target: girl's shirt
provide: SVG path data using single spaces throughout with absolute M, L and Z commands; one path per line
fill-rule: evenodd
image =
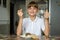
M 30 18 L 24 18 L 23 21 L 23 25 L 22 23 L 23 27 L 23 34 L 28 33 L 34 34 L 38 36 L 41 36 L 42 31 L 46 30 L 45 29 L 44 20 L 43 18 L 40 18 L 36 16 L 35 20 L 33 21 L 32 22 Z

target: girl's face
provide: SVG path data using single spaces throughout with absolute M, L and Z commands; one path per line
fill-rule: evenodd
M 34 7 L 31 7 L 27 9 L 29 16 L 35 16 L 37 14 L 38 10 L 38 9 Z

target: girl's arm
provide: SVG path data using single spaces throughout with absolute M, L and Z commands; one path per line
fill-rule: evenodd
M 22 27 L 23 17 L 23 13 L 21 8 L 19 11 L 18 9 L 18 13 L 17 13 L 19 17 L 19 21 L 17 29 L 17 34 L 18 36 L 21 35 L 22 31 Z
M 46 37 L 48 37 L 50 32 L 50 28 L 49 21 L 49 15 L 50 15 L 48 11 L 48 10 L 47 8 L 44 14 L 44 18 L 45 24 L 45 29 L 44 33 Z

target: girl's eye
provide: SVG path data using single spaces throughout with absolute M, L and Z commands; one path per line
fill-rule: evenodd
M 31 7 L 27 9 L 31 10 L 32 9 L 37 10 L 37 8 L 35 7 Z

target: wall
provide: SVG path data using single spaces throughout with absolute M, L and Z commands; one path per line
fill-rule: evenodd
M 18 22 L 19 18 L 17 14 L 18 9 L 22 8 L 21 9 L 23 10 L 24 16 L 25 18 L 26 15 L 24 14 L 27 14 L 26 11 L 25 1 L 17 1 L 14 6 L 14 29 L 16 33 L 16 27 L 17 29 L 16 22 Z
M 60 30 L 59 32 L 60 28 L 60 6 L 58 6 L 58 1 L 60 4 L 60 0 L 51 0 L 51 5 L 50 6 L 51 10 L 50 8 L 51 18 L 50 20 L 51 24 L 51 30 L 50 34 L 53 36 L 60 36 Z
M 10 22 L 8 22 L 9 20 L 9 14 L 7 13 L 9 13 L 7 9 L 8 8 L 1 7 L 0 5 L 0 24 L 6 24 Z
M 9 31 L 10 27 L 10 18 L 9 14 L 10 16 L 9 8 L 10 10 L 9 6 L 10 8 L 9 2 L 10 4 L 10 0 L 8 0 L 6 1 L 7 5 L 6 3 L 6 8 L 2 6 L 4 5 L 1 3 L 0 8 L 0 34 L 3 34 L 8 35 L 10 30 Z M 4 1 L 2 0 L 1 0 L 2 2 Z

